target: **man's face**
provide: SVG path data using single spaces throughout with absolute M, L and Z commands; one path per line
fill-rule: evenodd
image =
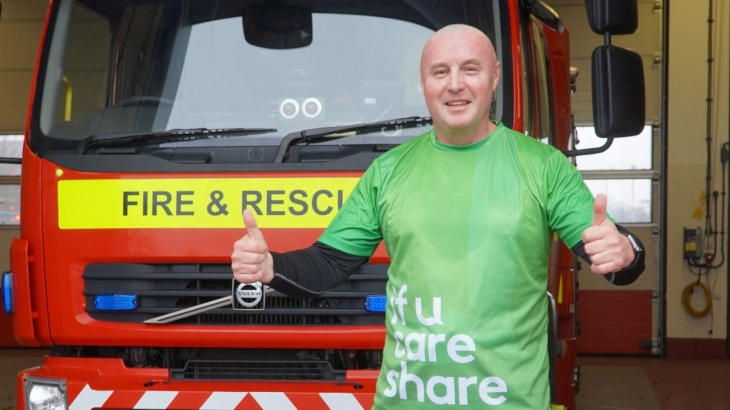
M 487 133 L 491 100 L 499 80 L 499 66 L 491 44 L 487 38 L 475 30 L 461 30 L 438 32 L 429 42 L 424 50 L 421 65 L 421 81 L 427 106 L 433 119 L 436 130 L 446 134 L 461 133 Z

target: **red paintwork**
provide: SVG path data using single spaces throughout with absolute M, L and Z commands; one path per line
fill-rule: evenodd
M 550 259 L 550 266 L 548 274 L 548 291 L 555 297 L 558 317 L 558 338 L 563 344 L 563 356 L 558 358 L 556 375 L 557 379 L 557 394 L 558 402 L 564 405 L 569 409 L 575 409 L 575 395 L 574 370 L 576 362 L 575 308 L 574 287 L 575 282 L 574 271 L 574 255 L 561 240 L 553 243 Z M 562 279 L 562 291 L 561 288 L 561 277 Z
M 567 150 L 570 136 L 572 132 L 571 118 L 570 71 L 569 33 L 566 28 L 560 33 L 542 24 L 542 32 L 548 48 L 549 60 L 548 68 L 550 81 L 552 82 L 552 89 L 553 95 L 552 104 L 555 127 L 555 146 L 560 149 Z
M 575 387 L 573 371 L 577 354 L 576 345 L 575 287 L 574 256 L 573 252 L 562 241 L 554 244 L 551 253 L 551 259 L 548 280 L 548 290 L 556 297 L 558 316 L 558 339 L 563 342 L 564 352 L 557 362 L 557 401 L 569 409 L 575 409 Z M 568 150 L 572 131 L 570 84 L 569 32 L 565 28 L 560 33 L 539 22 L 547 48 L 548 60 L 548 77 L 551 82 L 553 115 L 555 131 L 553 142 L 558 149 Z M 562 291 L 562 301 L 558 299 L 558 295 Z M 562 289 L 558 289 L 562 282 Z
M 519 30 L 520 24 L 520 10 L 516 1 L 509 1 L 509 7 L 511 34 L 511 48 L 513 64 L 512 76 L 513 80 L 513 99 L 514 103 L 513 112 L 513 122 L 512 129 L 520 131 L 524 130 L 524 113 L 522 109 L 522 82 L 518 80 L 522 77 L 522 69 L 520 56 L 521 50 L 520 34 Z M 507 73 L 502 73 L 502 75 L 507 75 Z
M 27 275 L 18 275 L 21 288 L 30 288 L 21 297 L 26 298 L 28 309 L 15 315 L 15 335 L 27 346 L 76 345 L 308 348 L 381 349 L 384 341 L 384 326 L 335 328 L 265 327 L 228 328 L 209 326 L 164 326 L 96 322 L 85 313 L 81 274 L 87 264 L 97 262 L 229 263 L 231 244 L 244 233 L 238 229 L 197 229 L 59 230 L 57 216 L 57 166 L 36 156 L 28 147 L 32 110 L 35 93 L 35 82 L 31 89 L 23 159 L 21 240 L 14 241 L 13 258 L 19 266 L 26 259 Z M 70 401 L 89 382 L 94 389 L 122 390 L 129 394 L 111 396 L 121 408 L 125 397 L 145 391 L 141 384 L 151 379 L 165 380 L 167 371 L 144 369 L 126 369 L 118 359 L 91 359 L 47 358 L 41 367 L 30 372 L 37 376 L 69 378 Z M 556 243 L 551 254 L 549 289 L 557 298 L 559 281 L 563 277 L 563 302 L 558 304 L 559 320 L 559 337 L 566 348 L 564 357 L 558 360 L 558 400 L 570 409 L 575 409 L 573 373 L 576 351 L 573 256 L 564 244 Z M 558 149 L 568 149 L 571 132 L 570 89 L 568 31 L 558 33 L 541 24 L 548 50 L 556 133 L 553 139 Z M 190 392 L 231 391 L 252 391 L 317 392 L 351 388 L 327 383 L 249 383 L 242 389 L 242 383 L 174 382 L 174 389 Z M 523 131 L 526 121 L 522 99 L 522 85 L 521 46 L 519 39 L 520 9 L 516 0 L 509 0 L 513 70 L 502 75 L 513 75 L 513 128 Z M 281 251 L 305 247 L 314 242 L 322 232 L 318 229 L 300 229 L 295 236 L 283 229 L 262 229 L 267 240 Z M 63 169 L 63 179 L 122 178 L 151 178 L 170 177 L 165 174 L 135 174 L 85 173 Z M 357 379 L 366 388 L 358 391 L 358 399 L 366 409 L 372 402 L 376 372 L 348 372 L 349 376 Z M 350 177 L 359 173 L 334 172 L 290 174 L 286 176 Z M 388 258 L 381 244 L 373 258 L 374 263 L 388 263 Z M 23 372 L 18 379 L 18 408 L 25 408 L 22 387 Z M 246 177 L 246 174 L 205 174 L 206 178 Z M 174 174 L 180 178 L 196 178 L 199 174 Z M 277 177 L 283 174 L 256 174 L 255 177 Z M 307 396 L 300 396 L 298 406 L 307 404 Z M 35 78 L 42 63 L 39 50 Z M 173 389 L 155 384 L 151 389 Z M 23 272 L 23 266 L 14 267 L 13 272 Z
M 30 290 L 28 304 L 33 313 L 33 318 L 32 322 L 20 319 L 14 323 L 14 329 L 22 333 L 24 338 L 31 337 L 34 341 L 20 342 L 29 346 L 51 346 L 52 342 L 50 334 L 47 306 L 43 246 L 41 194 L 40 161 L 38 157 L 32 153 L 28 147 L 28 136 L 26 131 L 26 141 L 23 148 L 23 168 L 21 176 L 21 215 L 25 216 L 21 224 L 20 230 L 25 249 L 21 251 L 11 247 L 11 255 L 17 263 L 24 263 L 23 267 L 12 267 L 13 270 L 18 269 L 27 273 L 22 273 L 30 284 Z M 19 242 L 14 246 L 20 246 Z
M 534 79 L 529 82 L 533 98 L 532 99 L 530 108 L 532 118 L 530 118 L 531 124 L 530 129 L 526 129 L 526 134 L 536 136 L 541 135 L 541 127 L 539 111 L 538 84 L 535 78 L 537 78 L 537 70 L 536 65 L 534 63 L 524 69 L 528 77 Z M 529 61 L 536 61 L 536 57 L 533 34 L 534 36 L 534 31 L 528 27 L 529 28 L 523 29 L 523 35 L 527 37 L 523 40 L 528 43 L 527 48 L 524 52 L 529 54 Z M 531 21 L 533 18 L 526 18 L 527 21 Z
M 568 409 L 575 410 L 575 399 L 576 391 L 575 380 L 576 358 L 576 338 L 563 339 L 564 355 L 557 360 L 556 378 L 558 382 L 557 394 L 557 402 L 563 405 Z
M 14 312 L 13 331 L 16 338 L 22 345 L 38 347 L 39 344 L 35 337 L 33 323 L 34 317 L 38 316 L 33 310 L 31 302 L 31 291 L 28 258 L 28 242 L 22 239 L 13 238 L 11 243 L 10 252 L 10 267 L 13 277 L 14 301 Z
M 96 230 L 58 230 L 57 180 L 56 171 L 59 167 L 43 159 L 42 164 L 43 207 L 42 214 L 45 228 L 44 243 L 46 263 L 64 274 L 48 274 L 47 287 L 55 290 L 47 295 L 49 305 L 54 306 L 49 314 L 55 343 L 70 345 L 174 346 L 223 347 L 316 348 L 382 349 L 385 335 L 383 326 L 366 326 L 335 328 L 284 327 L 274 326 L 257 327 L 193 326 L 167 326 L 93 321 L 84 310 L 85 304 L 82 275 L 85 266 L 92 263 L 230 263 L 233 242 L 245 234 L 245 229 L 122 229 Z M 269 245 L 279 251 L 300 249 L 312 245 L 322 233 L 323 229 L 298 229 L 295 236 L 289 229 L 261 229 Z M 290 177 L 354 177 L 360 173 L 347 172 L 315 173 L 204 174 L 205 178 L 255 177 L 259 178 Z M 108 178 L 169 178 L 170 174 L 125 174 L 89 173 L 63 169 L 62 180 Z M 381 246 L 373 257 L 372 262 L 388 263 L 387 256 Z M 175 178 L 196 178 L 201 174 L 176 174 Z
M 21 238 L 28 242 L 27 247 L 27 258 L 28 264 L 23 270 L 27 269 L 31 288 L 29 305 L 34 313 L 32 323 L 20 319 L 20 324 L 14 323 L 14 331 L 19 331 L 27 336 L 31 334 L 34 340 L 23 344 L 29 346 L 51 346 L 53 343 L 51 339 L 47 311 L 45 275 L 42 246 L 41 199 L 40 164 L 37 156 L 29 149 L 30 127 L 36 91 L 36 82 L 32 81 L 31 86 L 26 122 L 25 140 L 22 153 L 23 165 L 21 176 L 21 215 L 26 216 L 20 225 Z M 37 54 L 33 78 L 37 78 L 39 70 L 42 64 L 42 43 Z M 46 18 L 41 37 L 45 39 L 50 19 Z M 47 14 L 48 18 L 55 0 L 51 0 Z
M 20 344 L 15 337 L 14 333 L 12 332 L 13 326 L 13 316 L 2 313 L 0 313 L 0 348 L 13 347 L 20 347 L 24 346 Z
M 291 382 L 210 382 L 176 381 L 171 379 L 166 369 L 126 368 L 121 359 L 99 359 L 46 357 L 41 367 L 24 371 L 18 375 L 17 408 L 25 408 L 25 399 L 22 389 L 24 376 L 67 378 L 68 404 L 72 404 L 85 386 L 97 391 L 115 391 L 104 404 L 103 408 L 132 408 L 144 393 L 155 391 L 176 391 L 183 395 L 170 403 L 169 409 L 198 409 L 212 392 L 283 392 L 298 409 L 327 409 L 318 393 L 341 393 L 352 394 L 364 409 L 372 407 L 378 371 L 348 371 L 344 383 L 324 382 L 295 383 Z M 245 400 L 236 409 L 260 409 L 261 407 L 253 400 Z M 148 388 L 144 385 L 151 381 L 155 381 Z M 355 382 L 363 387 L 355 388 Z

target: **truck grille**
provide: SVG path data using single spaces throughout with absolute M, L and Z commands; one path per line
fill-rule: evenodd
M 132 323 L 141 323 L 149 319 L 231 295 L 232 289 L 232 273 L 229 265 L 203 264 L 91 264 L 86 267 L 83 274 L 86 311 L 95 320 Z M 234 325 L 277 326 L 375 325 L 383 323 L 383 313 L 365 311 L 365 298 L 370 295 L 385 294 L 388 264 L 375 264 L 364 266 L 338 287 L 318 297 L 309 299 L 292 298 L 275 291 L 266 293 L 266 302 L 264 311 L 249 311 L 235 310 L 230 306 L 219 308 L 172 322 L 172 324 L 190 324 L 230 326 Z M 137 309 L 130 311 L 99 311 L 94 306 L 95 296 L 115 293 L 133 294 L 137 296 Z
M 179 348 L 169 350 L 166 355 L 171 361 L 169 367 L 171 378 L 175 380 L 247 381 L 333 381 L 344 382 L 347 370 L 380 370 L 382 363 L 382 350 L 330 350 L 316 349 L 312 350 L 290 349 L 256 349 Z
M 171 369 L 171 375 L 173 379 L 218 380 L 274 380 L 321 381 L 344 380 L 346 370 L 335 371 L 329 362 L 325 361 L 292 362 L 286 361 L 204 361 L 190 360 L 183 369 Z

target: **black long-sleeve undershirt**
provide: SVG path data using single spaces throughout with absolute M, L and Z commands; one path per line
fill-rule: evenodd
M 269 286 L 287 295 L 297 297 L 311 297 L 319 295 L 335 287 L 346 280 L 349 276 L 367 262 L 369 258 L 349 254 L 317 241 L 310 247 L 305 249 L 283 253 L 270 252 L 272 256 L 275 275 Z
M 273 260 L 275 275 L 269 286 L 289 296 L 306 298 L 320 295 L 340 284 L 367 262 L 369 258 L 349 254 L 317 241 L 310 247 L 305 249 L 283 253 L 270 252 Z M 603 275 L 612 284 L 623 286 L 633 283 L 645 269 L 645 252 L 639 252 L 631 264 L 620 271 Z M 590 258 L 585 252 L 582 240 L 571 249 L 587 262 L 591 264 Z M 617 224 L 618 231 L 624 235 L 630 233 L 625 228 Z M 643 245 L 639 240 L 638 245 L 645 250 Z

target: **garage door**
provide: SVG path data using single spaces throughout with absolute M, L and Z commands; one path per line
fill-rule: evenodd
M 615 141 L 606 153 L 576 158 L 578 166 L 592 193 L 607 193 L 609 203 L 608 212 L 641 239 L 647 249 L 645 272 L 635 284 L 624 287 L 611 286 L 601 277 L 592 273 L 585 262 L 579 272 L 578 317 L 581 332 L 578 341 L 579 353 L 654 354 L 660 354 L 659 336 L 662 313 L 660 294 L 659 238 L 660 226 L 659 192 L 661 185 L 660 164 L 662 43 L 662 2 L 651 1 L 639 1 L 639 28 L 634 35 L 613 37 L 613 44 L 636 51 L 642 56 L 645 74 L 647 126 L 641 136 Z M 572 101 L 580 149 L 601 146 L 604 142 L 594 135 L 591 94 L 591 54 L 595 47 L 603 44 L 603 37 L 596 34 L 588 26 L 584 0 L 554 0 L 550 2 L 570 31 L 571 43 L 571 65 L 578 68 L 577 91 L 573 96 Z

